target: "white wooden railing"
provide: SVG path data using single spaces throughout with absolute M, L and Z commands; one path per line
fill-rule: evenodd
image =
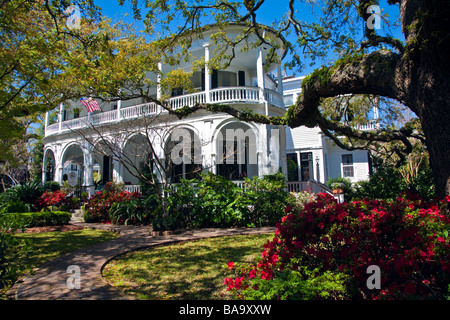
M 194 106 L 195 104 L 202 103 L 206 103 L 206 96 L 205 92 L 201 92 L 201 93 L 190 94 L 176 97 L 170 99 L 169 102 L 171 109 L 174 110 L 182 108 L 187 106 L 190 107 Z
M 314 193 L 327 193 L 332 194 L 332 190 L 328 188 L 328 187 L 322 184 L 315 181 L 297 181 L 293 182 L 287 182 L 288 190 L 290 192 L 299 192 L 308 191 Z
M 357 129 L 363 131 L 372 131 L 379 130 L 380 128 L 380 124 L 374 121 L 372 121 L 367 124 L 363 125 L 359 125 L 355 127 Z
M 154 103 L 148 103 L 146 104 L 142 104 L 125 108 L 121 109 L 120 110 L 120 118 L 129 120 L 130 119 L 138 118 L 138 117 L 154 115 L 160 112 L 161 108 Z M 115 112 L 117 113 L 116 109 Z
M 141 193 L 140 192 L 140 185 L 125 185 L 124 190 L 124 191 L 132 193 L 137 192 Z
M 297 181 L 293 182 L 287 182 L 288 192 L 299 192 L 308 191 L 312 193 L 327 193 L 332 194 L 332 190 L 322 184 L 315 181 Z M 125 185 L 125 191 L 130 192 L 140 192 L 140 185 Z M 245 181 L 231 181 L 234 183 L 245 192 L 246 188 Z M 169 187 L 172 192 L 176 192 L 178 184 L 173 184 Z
M 259 102 L 260 98 L 260 88 L 238 87 L 229 87 L 216 89 L 210 91 L 210 102 L 213 103 L 236 102 Z
M 281 94 L 273 90 L 265 89 L 263 94 L 261 88 L 251 87 L 228 87 L 210 90 L 209 93 L 203 92 L 174 97 L 168 100 L 170 108 L 174 110 L 186 107 L 192 107 L 198 103 L 257 103 L 264 100 L 273 105 L 279 107 L 284 108 L 283 98 Z M 63 121 L 61 124 L 57 123 L 47 126 L 45 133 L 46 136 L 62 132 L 84 128 L 93 125 L 111 124 L 120 121 L 133 119 L 145 116 L 153 116 L 162 112 L 167 112 L 154 103 L 146 103 L 116 110 L 112 110 L 74 119 Z

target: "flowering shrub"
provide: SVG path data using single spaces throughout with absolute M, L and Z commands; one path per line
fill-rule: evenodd
M 43 208 L 51 206 L 53 207 L 54 206 L 58 207 L 59 206 L 68 204 L 70 201 L 70 199 L 68 199 L 67 194 L 61 191 L 61 190 L 57 190 L 52 192 L 47 191 L 39 198 L 38 203 L 39 207 Z
M 111 182 L 106 184 L 102 191 L 97 192 L 90 198 L 88 202 L 85 206 L 84 218 L 86 222 L 92 222 L 110 223 L 111 221 L 109 213 L 111 206 L 115 203 L 130 201 L 131 199 L 135 199 L 140 198 L 140 193 L 133 193 L 122 191 Z
M 304 209 L 287 208 L 287 214 L 277 226 L 275 237 L 264 246 L 261 259 L 257 265 L 236 268 L 237 278 L 227 278 L 224 283 L 240 297 L 244 298 L 265 297 L 271 292 L 284 293 L 274 297 L 281 298 L 311 298 L 380 299 L 445 299 L 449 294 L 450 272 L 450 221 L 449 217 L 450 197 L 440 202 L 426 202 L 419 198 L 404 194 L 393 201 L 361 200 L 348 203 L 338 204 L 333 197 L 327 194 L 318 194 L 315 200 L 304 205 Z M 325 289 L 326 295 L 309 295 L 298 288 L 304 288 L 301 284 L 321 276 L 325 277 L 328 285 Z M 370 276 L 367 272 L 367 268 L 373 264 L 381 269 L 381 290 L 369 289 L 366 282 Z M 300 283 L 296 290 L 287 290 L 288 280 Z

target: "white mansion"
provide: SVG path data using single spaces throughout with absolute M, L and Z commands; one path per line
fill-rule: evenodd
M 98 102 L 102 110 L 89 113 L 80 102 L 68 102 L 60 105 L 57 116 L 53 121 L 47 112 L 44 145 L 44 159 L 42 175 L 43 182 L 55 180 L 61 184 L 69 176 L 74 177 L 92 195 L 96 186 L 112 180 L 124 182 L 127 190 L 139 190 L 139 180 L 133 170 L 139 170 L 148 159 L 151 147 L 162 162 L 173 166 L 168 176 L 158 175 L 158 179 L 169 179 L 176 183 L 181 177 L 190 178 L 195 170 L 209 171 L 223 176 L 239 184 L 243 177 L 261 176 L 281 171 L 288 177 L 290 189 L 298 191 L 311 188 L 316 192 L 324 189 L 323 185 L 329 178 L 348 177 L 354 182 L 369 178 L 369 160 L 367 151 L 346 151 L 337 147 L 317 129 L 303 127 L 292 129 L 284 127 L 242 122 L 225 113 L 211 113 L 200 110 L 181 120 L 172 116 L 155 104 L 136 99 L 124 101 Z M 206 70 L 193 73 L 192 81 L 197 90 L 192 94 L 181 89 L 173 91 L 169 103 L 171 108 L 192 107 L 196 102 L 230 104 L 235 108 L 261 114 L 283 116 L 288 106 L 294 103 L 300 91 L 302 78 L 274 78 L 270 74 L 282 74 L 280 64 L 265 72 L 265 59 L 269 48 L 263 45 L 240 54 L 237 47 L 236 56 L 226 70 Z M 168 148 L 173 148 L 177 140 L 172 137 L 173 128 L 182 129 L 194 146 L 195 161 L 170 162 Z M 201 40 L 197 40 L 191 48 L 192 55 L 208 61 L 215 48 L 209 44 L 207 31 Z M 180 68 L 188 72 L 192 72 L 192 65 L 187 63 L 177 66 L 159 65 L 162 74 Z M 227 34 L 240 34 L 242 26 L 230 26 Z M 104 144 L 115 145 L 116 151 L 99 152 Z M 118 155 L 125 155 L 135 166 L 126 166 Z M 162 94 L 160 87 L 156 86 L 153 93 L 156 98 L 161 98 Z M 239 136 L 243 137 L 242 141 L 236 140 Z M 285 55 L 280 49 L 279 56 Z

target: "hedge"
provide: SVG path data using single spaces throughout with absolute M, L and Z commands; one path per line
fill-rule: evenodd
M 19 213 L 6 213 L 1 215 L 1 219 L 4 219 L 8 221 L 15 222 L 24 227 L 28 228 L 33 227 L 52 226 L 68 224 L 68 223 L 71 218 L 71 213 L 62 211 L 51 211 L 47 212 L 41 212 Z

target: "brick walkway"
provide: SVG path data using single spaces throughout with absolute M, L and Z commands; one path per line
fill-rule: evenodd
M 34 274 L 17 283 L 9 292 L 13 299 L 20 300 L 118 300 L 131 299 L 113 287 L 109 286 L 102 277 L 102 270 L 104 265 L 115 257 L 129 251 L 158 245 L 213 237 L 274 232 L 275 228 L 210 229 L 192 230 L 169 236 L 152 236 L 150 227 L 122 226 L 116 226 L 76 223 L 89 228 L 112 230 L 122 234 L 119 238 L 88 247 L 75 252 L 64 255 L 46 263 L 38 268 Z M 68 267 L 73 265 L 79 266 L 81 275 L 81 288 L 70 290 L 67 285 L 67 280 L 72 274 L 67 272 Z

